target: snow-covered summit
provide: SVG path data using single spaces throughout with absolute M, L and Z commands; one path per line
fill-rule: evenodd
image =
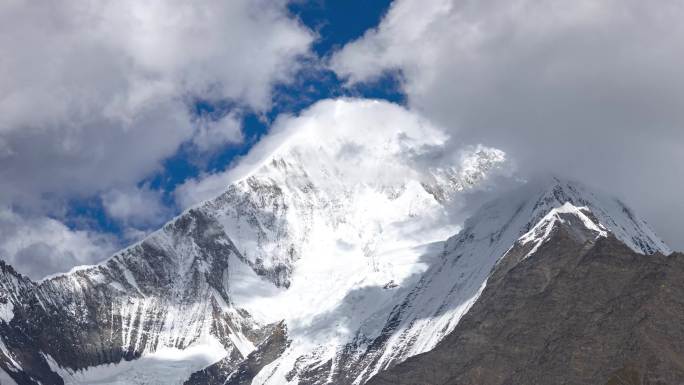
M 552 176 L 535 179 L 518 188 L 504 194 L 480 208 L 464 225 L 465 231 L 474 234 L 482 234 L 509 246 L 530 231 L 548 216 L 552 217 L 563 211 L 574 211 L 580 216 L 590 212 L 591 218 L 589 225 L 593 224 L 611 233 L 635 251 L 644 254 L 652 254 L 658 252 L 665 254 L 671 253 L 671 249 L 659 238 L 645 221 L 637 216 L 621 201 L 615 197 L 591 189 L 579 182 L 567 180 Z M 455 236 L 449 242 L 456 242 L 460 236 Z
M 653 232 L 644 221 L 637 217 L 617 199 L 591 190 L 580 183 L 551 177 L 538 179 L 501 194 L 497 198 L 485 204 L 466 220 L 461 231 L 444 242 L 441 257 L 431 261 L 429 269 L 420 276 L 420 281 L 411 291 L 407 301 L 401 304 L 405 309 L 398 315 L 401 332 L 388 337 L 385 367 L 391 362 L 401 361 L 407 357 L 432 349 L 437 343 L 455 328 L 461 318 L 478 298 L 496 264 L 518 245 L 525 247 L 527 255 L 531 255 L 548 239 L 552 231 L 560 225 L 571 228 L 584 235 L 588 234 L 595 238 L 606 236 L 610 233 L 634 250 L 643 254 L 661 253 L 666 254 L 671 251 Z M 408 348 L 405 344 L 406 340 L 415 341 Z
M 169 352 L 193 352 L 211 348 L 212 354 L 193 357 L 167 368 L 180 384 L 192 371 L 197 384 L 237 381 L 268 385 L 316 383 L 361 384 L 381 370 L 430 349 L 448 335 L 477 300 L 495 264 L 517 243 L 528 247 L 531 255 L 558 223 L 582 227 L 595 236 L 613 235 L 641 254 L 668 253 L 670 249 L 619 200 L 593 191 L 578 183 L 552 178 L 534 181 L 505 194 L 476 211 L 464 224 L 454 214 L 463 204 L 462 193 L 479 187 L 506 162 L 502 151 L 477 145 L 455 154 L 442 152 L 446 137 L 435 128 L 418 120 L 406 125 L 400 113 L 386 114 L 382 109 L 399 107 L 370 102 L 357 109 L 339 101 L 315 107 L 335 109 L 326 132 L 318 123 L 257 150 L 254 163 L 247 157 L 242 176 L 220 187 L 220 194 L 191 208 L 142 241 L 122 251 L 98 266 L 85 267 L 38 283 L 22 283 L 25 294 L 8 298 L 0 308 L 0 332 L 6 333 L 7 351 L 36 347 L 27 361 L 36 363 L 36 379 L 49 384 L 56 375 L 72 383 L 124 376 L 130 382 L 158 383 L 145 372 L 145 364 Z M 375 126 L 354 126 L 348 114 L 369 113 L 358 122 L 374 121 Z M 17 374 L 23 362 L 12 363 L 0 353 L 0 364 Z M 295 119 L 314 119 L 315 109 Z M 382 116 L 399 116 L 385 121 Z
M 544 242 L 548 240 L 553 230 L 560 224 L 566 224 L 574 219 L 579 220 L 583 228 L 594 234 L 595 238 L 607 236 L 607 231 L 600 223 L 594 222 L 592 213 L 585 207 L 576 207 L 568 201 L 561 206 L 553 209 L 544 217 L 530 230 L 521 237 L 518 241 L 521 245 L 533 244 L 532 248 L 527 254 L 527 256 L 534 254 Z
M 307 174 L 307 178 L 319 187 L 326 186 L 337 188 L 361 184 L 389 188 L 399 186 L 409 180 L 414 180 L 431 185 L 442 182 L 457 183 L 454 178 L 461 178 L 460 189 L 466 188 L 482 179 L 482 158 L 488 158 L 491 164 L 485 170 L 504 165 L 506 157 L 503 151 L 481 145 L 468 147 L 456 152 L 448 144 L 449 137 L 445 130 L 398 105 L 377 100 L 339 99 L 320 101 L 297 116 L 282 116 L 275 122 L 269 134 L 261 140 L 227 172 L 206 177 L 201 182 L 189 181 L 179 188 L 178 198 L 184 206 L 201 201 L 213 199 L 224 192 L 226 187 L 252 177 L 263 178 L 269 171 L 282 175 L 283 170 L 273 170 L 274 165 L 295 165 Z
M 11 305 L 21 310 L 22 335 L 51 334 L 38 342 L 37 362 L 43 362 L 43 382 L 50 382 L 50 369 L 69 381 L 100 372 L 103 364 L 153 355 L 160 351 L 196 349 L 200 346 L 223 346 L 221 361 L 229 366 L 247 359 L 274 331 L 273 325 L 284 323 L 290 345 L 279 359 L 282 371 L 268 383 L 281 384 L 296 363 L 338 359 L 340 348 L 359 339 L 376 338 L 388 313 L 427 268 L 426 262 L 440 250 L 433 245 L 459 230 L 459 224 L 448 213 L 461 202 L 457 195 L 478 185 L 506 161 L 502 151 L 479 146 L 446 156 L 440 149 L 446 137 L 424 122 L 380 119 L 386 104 L 370 102 L 363 110 L 378 117 L 373 127 L 353 127 L 365 135 L 345 133 L 350 116 L 361 111 L 340 102 L 320 107 L 335 108 L 339 121 L 330 121 L 331 132 L 298 132 L 262 154 L 249 172 L 221 189 L 222 193 L 191 208 L 142 241 L 118 253 L 99 265 L 81 268 L 30 286 L 33 296 L 45 306 L 25 308 L 19 301 Z M 353 294 L 386 287 L 390 288 L 368 296 Z M 179 380 L 198 362 L 193 362 L 177 374 Z M 56 318 L 44 325 L 31 320 Z M 76 376 L 75 369 L 88 372 Z M 302 358 L 315 350 L 316 356 Z

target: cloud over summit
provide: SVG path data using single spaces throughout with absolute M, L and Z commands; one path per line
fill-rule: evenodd
M 683 247 L 675 230 L 684 213 L 684 206 L 678 192 L 684 188 L 684 108 L 684 58 L 679 47 L 684 46 L 684 3 L 671 0 L 656 3 L 628 0 L 537 1 L 533 0 L 499 1 L 397 0 L 379 26 L 345 47 L 332 58 L 331 66 L 351 83 L 370 81 L 387 71 L 400 71 L 410 107 L 442 126 L 450 128 L 455 148 L 466 143 L 482 143 L 505 150 L 518 164 L 523 173 L 556 172 L 609 189 L 635 205 L 673 245 Z
M 118 242 L 79 222 L 73 216 L 92 216 L 83 220 L 115 223 L 120 241 L 136 239 L 176 214 L 178 209 L 219 194 L 231 182 L 249 173 L 295 134 L 313 130 L 330 150 L 330 161 L 357 172 L 360 180 L 380 181 L 406 172 L 421 173 L 437 164 L 465 165 L 463 159 L 482 149 L 500 149 L 510 172 L 513 164 L 522 177 L 551 172 L 607 189 L 635 207 L 674 248 L 684 248 L 679 232 L 684 205 L 680 192 L 684 189 L 684 65 L 684 4 L 678 0 L 647 2 L 632 0 L 493 0 L 395 0 L 377 25 L 360 36 L 347 30 L 332 39 L 318 34 L 344 29 L 349 19 L 305 25 L 305 18 L 287 0 L 184 1 L 176 0 L 87 2 L 72 0 L 43 3 L 13 0 L 0 4 L 0 195 L 1 215 L 0 258 L 8 258 L 34 276 L 102 259 Z M 359 161 L 372 161 L 388 140 L 404 163 L 392 161 L 383 176 L 374 174 Z M 363 98 L 384 95 L 383 82 L 390 78 L 394 94 L 405 95 L 405 105 Z M 71 202 L 84 205 L 97 200 L 100 213 L 72 211 Z M 319 58 L 313 45 L 327 41 L 345 41 L 341 48 L 331 44 Z M 32 269 L 34 262 L 44 259 L 49 267 Z M 53 247 L 62 238 L 64 249 Z M 395 141 L 397 131 L 407 136 Z

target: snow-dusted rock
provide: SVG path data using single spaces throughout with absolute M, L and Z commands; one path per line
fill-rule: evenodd
M 296 136 L 280 145 L 257 169 L 227 187 L 221 195 L 193 207 L 150 236 L 95 266 L 84 267 L 34 283 L 2 264 L 0 307 L 0 368 L 17 383 L 129 383 L 150 384 L 189 383 L 318 384 L 362 384 L 378 372 L 417 354 L 430 350 L 451 331 L 478 298 L 495 263 L 517 242 L 531 249 L 544 242 L 548 229 L 571 216 L 599 236 L 609 232 L 633 249 L 644 254 L 670 251 L 645 224 L 619 201 L 590 191 L 581 185 L 552 178 L 529 184 L 485 205 L 461 226 L 451 214 L 462 202 L 459 195 L 481 183 L 506 160 L 501 151 L 480 147 L 462 153 L 458 164 L 421 168 L 405 162 L 419 162 L 422 150 L 446 139 L 410 131 L 396 136 L 377 135 L 368 143 L 338 143 L 339 137 Z M 391 177 L 382 171 L 389 164 Z M 342 149 L 345 162 L 338 163 Z

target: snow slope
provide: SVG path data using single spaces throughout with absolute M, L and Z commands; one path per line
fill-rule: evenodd
M 263 180 L 258 173 L 230 188 L 224 195 L 195 208 L 147 239 L 98 266 L 50 279 L 37 288 L 53 302 L 59 287 L 64 308 L 77 315 L 81 302 L 66 299 L 106 287 L 122 294 L 128 303 L 110 302 L 121 320 L 121 328 L 111 325 L 110 333 L 122 333 L 115 341 L 138 360 L 70 369 L 50 354 L 49 365 L 69 383 L 170 383 L 170 375 L 179 383 L 194 370 L 199 370 L 234 353 L 236 363 L 253 352 L 258 342 L 250 331 L 284 319 L 289 343 L 283 352 L 254 376 L 253 384 L 320 383 L 361 384 L 378 372 L 415 354 L 430 350 L 449 333 L 478 298 L 494 265 L 516 242 L 533 250 L 545 241 L 555 225 L 573 215 L 582 226 L 601 237 L 610 232 L 639 253 L 670 252 L 645 224 L 615 199 L 590 191 L 580 184 L 552 178 L 527 184 L 485 205 L 470 218 L 458 234 L 440 243 L 441 234 L 430 227 L 431 216 L 422 217 L 422 226 L 413 226 L 413 232 L 426 227 L 420 237 L 406 238 L 401 227 L 415 219 L 411 209 L 422 201 L 419 212 L 440 214 L 444 206 L 421 185 L 409 183 L 399 194 L 384 195 L 365 184 L 337 205 L 331 204 L 332 192 L 316 188 L 291 164 L 280 168 L 292 173 L 297 185 L 289 177 L 274 183 L 274 171 L 266 168 Z M 216 311 L 232 317 L 227 332 L 216 337 Z M 300 246 L 270 262 L 266 250 L 295 247 Z M 193 353 L 213 346 L 216 354 L 193 357 Z M 159 280 L 166 275 L 174 278 L 162 286 Z M 375 196 L 372 205 L 356 202 Z M 243 321 L 243 328 L 235 328 L 235 319 Z M 243 254 L 244 240 L 252 242 Z M 287 191 L 294 185 L 300 192 Z M 228 369 L 223 378 L 231 378 Z
M 182 384 L 194 372 L 202 369 L 225 357 L 227 353 L 224 347 L 217 339 L 210 337 L 205 338 L 184 349 L 165 347 L 161 348 L 150 354 L 145 355 L 138 359 L 130 361 L 124 361 L 118 364 L 106 364 L 75 371 L 62 368 L 50 357 L 46 357 L 52 369 L 60 375 L 66 385 L 98 385 L 102 384 L 115 385 L 142 384 Z
M 433 244 L 458 231 L 458 223 L 448 214 L 462 204 L 457 195 L 481 183 L 506 161 L 502 151 L 476 146 L 439 162 L 424 163 L 421 159 L 435 156 L 448 137 L 422 121 L 396 127 L 399 121 L 382 121 L 362 138 L 331 121 L 328 132 L 313 125 L 292 133 L 252 170 L 226 188 L 221 195 L 195 206 L 138 244 L 131 246 L 96 266 L 84 266 L 30 285 L 28 291 L 41 305 L 35 308 L 19 297 L 3 306 L 3 319 L 11 316 L 9 310 L 19 308 L 21 316 L 8 328 L 26 338 L 22 343 L 38 346 L 43 378 L 52 378 L 51 370 L 81 383 L 103 381 L 102 373 L 120 373 L 111 366 L 131 367 L 127 360 L 152 361 L 160 351 L 182 351 L 215 339 L 220 341 L 225 352 L 211 359 L 225 359 L 234 364 L 244 360 L 269 335 L 269 325 L 285 319 L 291 344 L 282 361 L 316 351 L 318 361 L 336 356 L 338 348 L 356 338 L 363 323 L 363 335 L 377 333 L 385 321 L 380 317 L 368 323 L 378 307 L 390 311 L 402 291 L 389 289 L 370 296 L 353 297 L 357 291 L 415 280 L 428 265 L 420 260 L 439 251 Z M 337 118 L 360 113 L 347 102 L 334 102 Z M 381 103 L 369 102 L 361 107 L 372 113 Z
M 395 304 L 390 312 L 378 305 L 377 311 L 362 323 L 354 340 L 345 346 L 346 353 L 332 358 L 341 362 L 348 361 L 349 349 L 356 350 L 356 356 L 363 358 L 351 364 L 358 370 L 348 383 L 362 383 L 375 373 L 411 356 L 430 350 L 453 329 L 479 296 L 493 267 L 516 242 L 540 244 L 553 226 L 556 219 L 562 221 L 565 215 L 575 215 L 583 225 L 601 237 L 609 231 L 636 251 L 645 254 L 656 252 L 669 253 L 669 249 L 653 233 L 646 223 L 638 219 L 616 199 L 590 191 L 579 183 L 565 181 L 555 178 L 546 178 L 525 185 L 485 205 L 467 220 L 462 231 L 439 246 L 441 253 L 427 252 L 415 263 L 423 263 L 427 267 L 426 271 L 396 282 L 400 285 L 393 299 Z M 379 335 L 374 327 L 377 319 L 386 320 Z M 374 299 L 368 306 L 382 304 Z M 266 383 L 277 384 L 278 380 Z
M 542 243 L 555 223 L 571 215 L 600 236 L 609 232 L 640 253 L 671 252 L 649 227 L 618 200 L 589 190 L 581 184 L 550 178 L 532 182 L 483 206 L 463 226 L 454 214 L 463 203 L 461 194 L 484 183 L 506 163 L 502 151 L 479 146 L 448 157 L 438 152 L 448 138 L 435 128 L 417 121 L 398 130 L 395 121 L 380 122 L 361 137 L 333 119 L 325 132 L 316 124 L 291 134 L 269 149 L 268 155 L 216 197 L 193 207 L 138 244 L 129 247 L 99 265 L 86 267 L 35 284 L 8 272 L 0 282 L 10 294 L 0 305 L 0 338 L 9 353 L 0 354 L 0 368 L 9 374 L 30 362 L 32 378 L 48 384 L 58 375 L 68 383 L 133 384 L 183 383 L 192 372 L 202 370 L 217 383 L 235 383 L 239 377 L 254 384 L 361 384 L 378 372 L 415 354 L 430 350 L 449 333 L 477 299 L 494 265 L 517 241 L 533 249 Z M 324 107 L 335 109 L 337 119 L 360 111 L 341 101 Z M 286 330 L 287 343 L 275 347 L 268 343 L 276 330 Z M 38 349 L 29 357 L 11 355 L 27 347 Z M 245 362 L 259 362 L 255 373 Z M 373 112 L 377 105 L 370 102 L 363 107 Z

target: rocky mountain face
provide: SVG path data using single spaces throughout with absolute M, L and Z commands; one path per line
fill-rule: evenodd
M 224 283 L 228 260 L 236 251 L 230 241 L 216 232 L 216 224 L 198 211 L 192 210 L 146 240 L 115 256 L 101 265 L 86 268 L 37 283 L 32 282 L 5 266 L 1 285 L 9 295 L 5 300 L 6 316 L 2 325 L 4 362 L 0 363 L 10 376 L 16 373 L 30 377 L 18 383 L 62 383 L 62 377 L 70 377 L 82 369 L 139 358 L 144 352 L 157 351 L 161 347 L 184 349 L 211 336 L 220 351 L 219 355 L 247 355 L 255 345 L 268 337 L 268 325 L 258 325 L 245 313 L 231 307 Z M 200 249 L 202 258 L 186 258 L 192 251 Z M 17 356 L 16 351 L 27 356 Z
M 684 326 L 681 321 L 684 317 L 684 254 L 674 252 L 668 256 L 659 253 L 648 257 L 635 252 L 611 234 L 596 237 L 600 233 L 575 215 L 565 215 L 550 228 L 545 241 L 530 253 L 530 245 L 520 241 L 502 258 L 493 271 L 481 296 L 452 332 L 431 351 L 415 356 L 371 379 L 368 385 L 509 384 L 603 384 L 608 385 L 677 384 L 684 383 Z
M 4 264 L 0 267 L 0 384 L 363 384 L 381 372 L 422 353 L 442 348 L 466 324 L 465 319 L 488 310 L 476 311 L 509 274 L 540 259 L 541 253 L 553 254 L 556 259 L 576 245 L 620 244 L 630 258 L 648 263 L 666 259 L 670 251 L 622 202 L 590 191 L 580 185 L 552 178 L 529 184 L 483 206 L 461 227 L 453 215 L 463 201 L 460 195 L 484 182 L 505 161 L 501 151 L 475 147 L 454 166 L 420 168 L 421 150 L 435 144 L 419 136 L 402 135 L 390 140 L 379 134 L 378 143 L 371 143 L 373 162 L 357 164 L 357 158 L 367 159 L 369 152 L 358 145 L 321 144 L 326 138 L 296 140 L 281 146 L 252 173 L 228 186 L 224 193 L 189 210 L 147 238 L 95 266 L 87 266 L 34 283 Z M 558 228 L 563 228 L 569 239 L 556 253 L 548 249 L 556 243 Z M 378 171 L 378 165 L 396 165 L 398 159 L 412 159 L 412 166 Z

